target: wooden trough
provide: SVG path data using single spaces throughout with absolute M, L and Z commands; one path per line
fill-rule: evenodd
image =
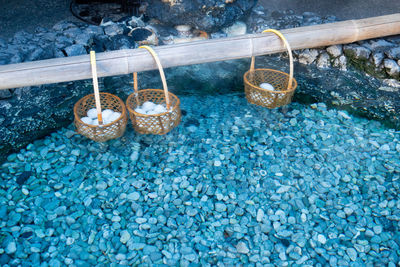
M 273 34 L 268 33 L 264 34 L 253 34 L 234 37 L 193 42 L 156 47 L 155 50 L 165 68 L 187 65 L 243 58 L 267 54 L 282 52 L 286 50 L 279 38 Z M 400 34 L 400 13 L 396 14 L 357 20 L 351 20 L 333 23 L 288 29 L 280 31 L 285 35 L 293 50 L 350 43 L 362 40 Z M 78 80 L 91 78 L 90 59 L 88 55 L 52 59 L 0 66 L 0 89 L 5 89 Z M 156 69 L 157 67 L 152 58 L 143 49 L 130 49 L 101 53 L 97 54 L 98 77 L 102 77 L 119 75 Z

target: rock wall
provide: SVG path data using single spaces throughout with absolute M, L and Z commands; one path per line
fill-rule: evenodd
M 148 4 L 146 11 L 151 18 L 155 18 L 165 23 L 172 25 L 186 24 L 204 31 L 211 32 L 217 31 L 224 27 L 232 25 L 235 21 L 240 20 L 249 14 L 257 2 L 257 0 L 201 0 L 193 1 L 171 0 L 145 0 Z
M 295 76 L 299 83 L 295 100 L 304 102 L 309 101 L 321 101 L 368 117 L 386 121 L 396 128 L 400 128 L 399 67 L 399 55 L 400 37 L 391 37 L 378 40 L 372 40 L 346 45 L 340 45 L 317 49 L 308 49 L 301 51 L 295 51 Z M 0 91 L 0 157 L 4 157 L 11 151 L 19 148 L 73 121 L 72 111 L 74 103 L 80 98 L 92 92 L 91 81 L 77 81 L 66 83 L 21 88 Z M 86 54 L 91 49 L 98 51 L 116 50 L 126 48 L 135 48 L 140 41 L 137 37 L 130 34 L 131 28 L 147 26 L 138 20 L 131 20 L 120 24 L 112 23 L 102 26 L 92 26 L 67 22 L 59 23 L 49 30 L 41 28 L 33 35 L 22 32 L 17 33 L 14 38 L 7 41 L 0 39 L 0 64 L 6 64 L 50 58 Z M 238 60 L 180 67 L 165 70 L 170 90 L 176 94 L 222 94 L 236 92 L 242 93 L 243 87 L 242 76 L 249 66 L 249 59 Z M 309 13 L 298 16 L 289 12 L 268 14 L 260 8 L 255 8 L 247 23 L 247 32 L 259 32 L 267 28 L 276 28 L 281 29 L 335 21 L 334 17 L 322 18 Z M 132 79 L 131 75 L 101 79 L 101 88 L 118 95 L 124 100 L 132 91 Z M 257 58 L 257 65 L 269 67 L 287 71 L 288 66 L 287 57 L 283 55 Z M 160 88 L 161 84 L 157 70 L 139 74 L 140 88 Z M 149 29 L 156 32 L 161 44 L 165 38 L 177 33 L 172 29 L 155 23 Z M 222 30 L 211 37 L 226 36 L 227 31 Z

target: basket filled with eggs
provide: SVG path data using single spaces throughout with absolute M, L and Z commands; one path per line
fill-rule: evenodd
M 278 35 L 284 43 L 288 51 L 290 63 L 290 74 L 272 69 L 254 69 L 255 61 L 255 56 L 252 57 L 250 69 L 244 74 L 244 84 L 246 97 L 249 103 L 254 104 L 272 109 L 286 105 L 290 103 L 298 83 L 293 77 L 293 58 L 290 46 L 285 37 L 277 30 L 270 29 L 262 32 L 272 32 Z
M 78 133 L 97 142 L 103 142 L 120 137 L 124 134 L 128 120 L 124 103 L 120 98 L 112 94 L 103 92 L 99 94 L 97 75 L 95 56 L 95 52 L 91 50 L 90 57 L 92 69 L 94 93 L 81 98 L 74 106 L 74 122 Z
M 180 102 L 179 98 L 175 95 L 168 91 L 165 75 L 160 61 L 157 55 L 151 47 L 147 46 L 142 46 L 138 48 L 142 48 L 147 49 L 153 57 L 158 67 L 163 85 L 163 90 L 159 89 L 146 89 L 138 90 L 137 73 L 133 73 L 134 79 L 134 93 L 128 96 L 126 104 L 133 127 L 139 134 L 156 134 L 161 135 L 167 133 L 177 126 L 180 122 L 181 117 Z

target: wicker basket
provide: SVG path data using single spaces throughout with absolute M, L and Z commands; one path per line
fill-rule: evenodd
M 95 55 L 93 51 L 91 51 L 91 60 L 93 79 L 94 93 L 81 98 L 74 106 L 74 122 L 78 133 L 97 142 L 103 142 L 120 137 L 124 134 L 127 123 L 127 115 L 124 103 L 119 97 L 108 93 L 99 93 L 98 86 L 96 66 L 95 59 Z M 104 125 L 101 110 L 103 109 L 109 109 L 121 113 L 121 117 L 112 122 Z M 96 107 L 98 119 L 100 125 L 93 125 L 85 123 L 80 119 L 86 116 L 88 110 Z
M 254 69 L 255 62 L 255 58 L 253 55 L 250 69 L 244 75 L 244 83 L 246 98 L 250 103 L 265 107 L 272 109 L 286 105 L 290 103 L 298 83 L 293 77 L 293 58 L 290 46 L 284 36 L 278 31 L 270 29 L 262 32 L 272 32 L 278 35 L 282 40 L 288 50 L 290 65 L 290 74 L 271 69 Z M 274 87 L 275 91 L 264 89 L 258 86 L 262 83 L 269 83 Z
M 150 89 L 138 90 L 137 79 L 137 73 L 133 73 L 134 81 L 134 93 L 129 96 L 126 102 L 126 104 L 132 123 L 134 130 L 141 134 L 156 134 L 161 135 L 167 133 L 179 124 L 181 118 L 180 101 L 178 97 L 168 91 L 165 75 L 161 64 L 158 57 L 152 48 L 146 46 L 142 46 L 139 48 L 144 48 L 148 50 L 154 58 L 159 69 L 159 70 L 163 85 L 164 90 L 158 89 Z M 152 115 L 142 114 L 135 111 L 136 108 L 142 105 L 145 101 L 150 101 L 156 104 L 166 104 L 167 112 Z

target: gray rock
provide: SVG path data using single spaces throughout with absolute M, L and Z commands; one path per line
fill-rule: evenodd
M 140 199 L 140 194 L 138 192 L 134 192 L 132 193 L 131 193 L 127 195 L 127 199 L 130 201 L 136 201 Z
M 70 46 L 69 46 L 64 49 L 67 56 L 75 56 L 87 54 L 87 52 L 84 46 L 80 44 L 75 44 Z
M 346 251 L 347 254 L 352 261 L 355 261 L 357 258 L 357 251 L 353 248 L 347 248 Z
M 330 61 L 330 56 L 326 53 L 324 52 L 320 54 L 317 60 L 317 67 L 320 68 L 327 68 L 331 66 Z
M 131 239 L 131 235 L 130 234 L 127 230 L 123 230 L 122 232 L 121 230 L 120 237 L 120 242 L 124 244 L 125 244 Z
M 396 47 L 392 48 L 385 52 L 385 53 L 390 59 L 399 60 L 400 58 L 400 47 Z
M 124 29 L 123 26 L 115 23 L 112 23 L 112 24 L 105 27 L 104 26 L 104 31 L 106 35 L 111 36 L 122 35 L 124 33 Z
M 236 249 L 238 253 L 244 254 L 248 254 L 250 251 L 245 242 L 240 241 L 236 246 Z
M 218 212 L 222 212 L 226 211 L 227 208 L 225 204 L 223 203 L 218 202 L 216 203 L 215 204 L 215 210 Z
M 351 44 L 349 45 L 345 45 L 343 48 L 344 54 L 349 57 L 353 59 L 363 60 L 367 60 L 371 54 L 371 50 L 365 47 L 356 45 L 355 44 Z
M 382 63 L 384 59 L 384 53 L 382 52 L 373 52 L 371 58 L 372 62 L 377 69 Z
M 400 66 L 394 60 L 390 59 L 384 59 L 384 66 L 388 75 L 392 76 L 390 77 L 398 78 L 400 73 Z
M 371 50 L 377 52 L 384 52 L 394 47 L 395 45 L 394 43 L 386 41 L 387 40 L 381 39 L 377 39 L 379 40 L 372 40 L 368 43 L 363 45 L 366 46 Z
M 336 58 L 342 55 L 343 54 L 343 50 L 342 45 L 338 44 L 340 45 L 333 45 L 326 48 L 328 54 L 333 57 Z
M 299 55 L 299 62 L 303 64 L 311 64 L 316 61 L 317 58 L 319 54 L 318 50 L 314 49 L 304 49 Z
M 8 242 L 5 246 L 5 251 L 7 254 L 11 254 L 15 253 L 17 249 L 16 242 L 12 239 L 11 238 L 10 242 Z

